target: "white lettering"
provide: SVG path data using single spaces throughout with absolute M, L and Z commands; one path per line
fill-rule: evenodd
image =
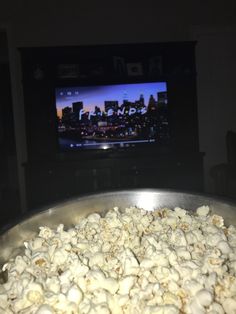
M 134 108 L 130 108 L 129 111 L 129 115 L 134 115 L 132 114 L 136 113 L 136 109 Z
M 146 107 L 144 107 L 141 109 L 141 113 L 142 115 L 146 113 L 147 111 Z
M 81 120 L 83 114 L 85 114 L 85 111 L 82 109 L 80 109 L 79 114 L 79 120 Z
M 101 112 L 97 112 L 97 113 L 94 111 L 85 112 L 84 109 L 81 109 L 79 112 L 79 120 L 81 120 L 83 115 L 87 113 L 88 115 L 88 119 L 90 120 L 92 116 L 97 116 L 95 115 L 101 116 L 102 114 Z M 147 114 L 147 108 L 145 107 L 142 108 L 137 110 L 136 109 L 131 107 L 127 112 L 130 115 L 132 115 L 136 113 L 136 112 L 142 114 L 143 116 L 146 112 Z M 126 113 L 125 108 L 124 106 L 122 109 L 118 109 L 117 111 L 117 115 L 124 115 Z M 107 112 L 107 116 L 112 116 L 114 114 L 114 110 L 113 109 L 109 109 Z
M 118 115 L 124 115 L 125 108 L 124 106 L 122 110 L 118 109 L 117 114 Z
M 107 113 L 108 116 L 112 116 L 113 114 L 113 109 L 109 109 Z

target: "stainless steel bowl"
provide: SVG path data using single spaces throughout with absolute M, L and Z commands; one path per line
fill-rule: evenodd
M 212 212 L 223 216 L 226 224 L 232 224 L 236 225 L 236 203 L 207 196 L 182 192 L 154 189 L 156 190 L 146 189 L 139 190 L 130 190 L 102 193 L 90 195 L 72 199 L 49 208 L 45 208 L 24 219 L 2 233 L 0 237 L 0 266 L 11 257 L 13 257 L 22 252 L 23 242 L 30 239 L 37 233 L 40 226 L 45 226 L 54 227 L 61 223 L 68 227 L 72 226 L 78 223 L 82 217 L 84 217 L 93 212 L 98 212 L 103 213 L 116 206 L 123 208 L 133 205 L 149 210 L 154 210 L 163 207 L 168 207 L 173 208 L 177 206 L 190 210 L 194 210 L 201 205 L 207 205 L 211 208 Z

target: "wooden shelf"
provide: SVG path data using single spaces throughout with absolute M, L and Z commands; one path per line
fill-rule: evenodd
M 203 154 L 189 154 L 179 155 L 167 154 L 134 159 L 128 158 L 124 159 L 114 158 L 99 160 L 89 160 L 77 162 L 76 161 L 64 162 L 60 161 L 28 164 L 25 166 L 28 208 L 31 209 L 59 201 L 86 193 L 95 193 L 99 191 L 132 188 L 167 188 L 183 190 L 190 190 L 199 192 L 203 192 Z

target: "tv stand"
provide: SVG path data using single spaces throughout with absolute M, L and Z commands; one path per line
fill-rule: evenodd
M 188 153 L 174 153 L 150 154 L 145 156 L 139 155 L 122 156 L 122 159 L 117 155 L 112 157 L 92 159 L 69 160 L 34 161 L 25 165 L 27 196 L 27 201 L 29 210 L 77 196 L 87 193 L 95 193 L 101 191 L 119 189 L 148 188 L 160 188 L 186 190 L 199 192 L 203 192 L 203 153 Z

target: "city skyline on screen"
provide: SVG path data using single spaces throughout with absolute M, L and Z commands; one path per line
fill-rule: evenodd
M 143 83 L 121 84 L 112 85 L 92 86 L 66 87 L 60 88 L 56 88 L 56 104 L 57 114 L 61 119 L 62 113 L 62 109 L 66 107 L 72 107 L 72 103 L 78 102 L 82 102 L 85 111 L 93 111 L 96 105 L 98 107 L 104 112 L 104 101 L 118 101 L 119 105 L 121 105 L 125 99 L 130 102 L 134 102 L 140 99 L 140 96 L 143 95 L 145 105 L 147 105 L 151 94 L 157 101 L 157 93 L 167 91 L 167 86 L 166 82 L 151 82 L 149 83 Z

